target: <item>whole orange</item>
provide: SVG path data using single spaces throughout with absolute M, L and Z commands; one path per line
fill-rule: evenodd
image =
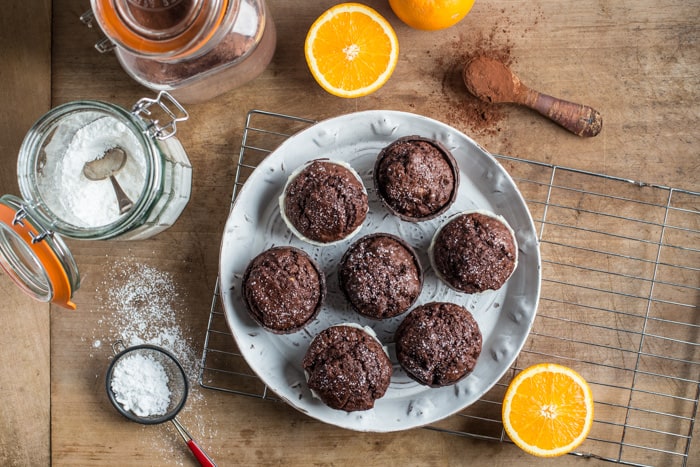
M 394 12 L 401 20 L 412 28 L 424 30 L 438 30 L 447 28 L 454 25 L 463 19 L 469 12 L 474 4 L 474 0 L 389 0 L 389 4 Z

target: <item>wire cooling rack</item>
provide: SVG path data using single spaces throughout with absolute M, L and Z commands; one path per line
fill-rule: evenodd
M 527 343 L 511 369 L 481 400 L 459 413 L 426 428 L 449 433 L 509 443 L 501 422 L 501 401 L 509 383 L 517 372 L 533 364 L 546 361 L 571 366 L 590 382 L 595 400 L 595 422 L 588 438 L 574 454 L 632 466 L 688 466 L 700 394 L 699 302 L 700 292 L 700 193 L 628 180 L 516 158 L 496 156 L 524 195 L 537 228 L 542 253 L 542 289 L 536 320 Z M 278 400 L 245 363 L 226 324 L 217 282 L 212 301 L 199 382 L 202 387 L 265 399 Z M 232 200 L 257 164 L 288 137 L 316 122 L 307 119 L 254 110 L 247 115 Z

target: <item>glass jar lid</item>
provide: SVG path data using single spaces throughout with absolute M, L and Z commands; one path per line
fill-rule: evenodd
M 205 45 L 208 39 L 214 35 L 225 19 L 227 11 L 237 4 L 232 0 L 184 0 L 145 2 L 130 0 L 91 0 L 92 12 L 104 34 L 114 43 L 133 53 L 162 57 L 172 57 L 183 52 L 191 53 Z
M 8 275 L 25 293 L 42 302 L 50 302 L 69 309 L 76 309 L 75 305 L 71 300 L 73 293 L 79 288 L 80 280 L 78 269 L 73 257 L 59 235 L 45 229 L 37 219 L 33 209 L 12 195 L 0 196 L 0 266 Z

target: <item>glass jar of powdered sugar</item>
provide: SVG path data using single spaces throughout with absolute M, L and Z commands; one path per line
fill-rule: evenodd
M 28 132 L 20 148 L 17 167 L 19 186 L 23 199 L 10 195 L 0 196 L 0 265 L 20 287 L 35 298 L 72 308 L 71 295 L 80 283 L 76 264 L 60 237 L 89 240 L 134 240 L 148 238 L 166 229 L 174 224 L 188 203 L 191 191 L 192 168 L 186 153 L 175 135 L 177 123 L 188 118 L 186 110 L 166 92 L 161 92 L 155 99 L 143 98 L 130 110 L 102 101 L 75 101 L 54 108 L 38 120 Z
M 191 190 L 191 165 L 181 144 L 175 136 L 177 122 L 187 119 L 187 112 L 164 91 L 155 99 L 141 99 L 130 112 L 114 104 L 97 101 L 76 101 L 56 107 L 34 124 L 22 143 L 18 160 L 18 177 L 22 196 L 49 229 L 72 238 L 89 239 L 141 239 L 153 236 L 171 226 L 177 219 L 188 202 Z M 116 148 L 121 152 L 117 166 L 99 168 L 97 176 L 88 172 L 87 168 Z M 120 189 L 131 203 L 129 209 L 120 209 Z M 151 118 L 156 110 L 170 120 L 162 123 Z

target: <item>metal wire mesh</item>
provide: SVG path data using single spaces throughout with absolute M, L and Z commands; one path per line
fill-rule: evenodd
M 513 178 L 526 200 L 538 230 L 542 256 L 542 291 L 536 321 L 527 343 L 510 371 L 478 402 L 459 413 L 427 428 L 454 434 L 508 442 L 501 421 L 501 402 L 508 384 L 518 371 L 542 361 L 561 363 L 579 371 L 591 384 L 596 404 L 595 423 L 588 438 L 574 455 L 596 458 L 627 465 L 688 465 L 700 394 L 700 317 L 697 312 L 700 282 L 700 193 L 638 182 L 506 156 L 496 157 Z M 220 300 L 218 283 L 214 292 L 199 383 L 206 388 L 273 400 L 277 399 L 245 363 L 228 328 Z M 232 199 L 258 163 L 288 137 L 312 124 L 312 120 L 262 111 L 251 111 L 247 116 Z

